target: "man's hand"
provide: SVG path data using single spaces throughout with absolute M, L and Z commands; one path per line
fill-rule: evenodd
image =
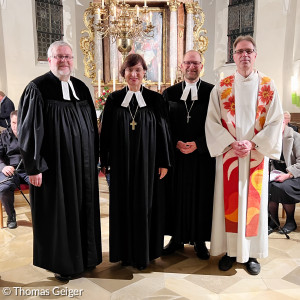
M 166 168 L 159 168 L 159 172 L 160 178 L 158 179 L 161 179 L 165 177 L 168 171 L 168 169 Z
M 39 187 L 42 185 L 42 173 L 40 173 L 36 175 L 29 175 L 29 182 L 33 185 Z
M 255 145 L 254 143 L 247 140 L 242 140 L 244 141 L 236 141 L 231 144 L 231 145 L 233 149 L 235 154 L 240 158 L 242 158 L 248 156 L 251 150 L 254 149 Z
M 274 181 L 279 182 L 284 182 L 286 180 L 291 178 L 290 175 L 291 174 L 279 174 L 279 175 L 275 177 Z
M 197 149 L 196 143 L 194 141 L 190 142 L 187 142 L 185 143 L 181 141 L 178 141 L 176 147 L 178 149 L 184 154 L 189 154 L 193 152 Z
M 6 176 L 9 177 L 14 175 L 15 168 L 12 166 L 6 166 L 2 169 L 2 173 Z

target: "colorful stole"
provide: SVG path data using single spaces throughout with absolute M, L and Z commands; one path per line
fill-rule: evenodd
M 239 181 L 238 162 L 238 158 L 234 153 L 233 149 L 231 149 L 223 154 L 223 175 L 224 197 L 225 221 L 226 232 L 238 233 L 238 206 L 239 192 L 238 187 Z M 264 156 L 254 149 L 250 152 L 250 165 L 246 223 L 246 237 L 257 236 L 258 231 L 262 185 L 264 162 Z M 236 140 L 235 100 L 234 87 L 235 76 L 233 75 L 222 79 L 219 85 L 220 91 L 220 97 L 221 119 L 223 127 L 227 129 Z M 271 79 L 258 72 L 259 80 L 259 89 L 257 102 L 256 117 L 254 131 L 254 136 L 263 128 L 268 110 L 274 95 L 274 88 Z

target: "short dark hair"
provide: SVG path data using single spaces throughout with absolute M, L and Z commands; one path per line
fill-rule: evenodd
M 18 110 L 15 110 L 10 113 L 10 118 L 13 118 L 11 117 L 15 116 L 17 117 L 18 113 Z
M 132 67 L 138 64 L 139 63 L 141 63 L 142 66 L 145 71 L 147 71 L 147 66 L 145 61 L 141 55 L 137 54 L 129 54 L 126 58 L 122 65 L 120 69 L 120 74 L 123 78 L 125 75 L 125 69 L 129 67 Z
M 242 36 L 243 35 L 239 36 L 238 36 L 234 42 L 233 45 L 233 49 L 234 51 L 238 43 L 245 40 L 251 42 L 253 45 L 255 52 L 257 51 L 256 46 L 256 44 L 252 36 L 248 35 Z

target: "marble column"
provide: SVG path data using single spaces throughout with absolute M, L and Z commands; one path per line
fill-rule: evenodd
M 103 41 L 99 33 L 97 32 L 96 31 L 95 38 L 95 57 L 94 55 L 95 60 L 96 72 L 96 77 L 97 87 L 98 89 L 97 96 L 99 96 L 99 86 L 101 91 L 103 88 L 103 82 L 104 77 L 103 66 Z M 100 81 L 99 79 L 100 76 Z
M 177 36 L 178 32 L 177 27 L 177 11 L 178 7 L 180 4 L 175 0 L 174 2 L 170 3 L 170 49 L 169 47 L 170 62 L 169 66 L 170 68 L 170 73 L 171 85 L 174 84 L 176 78 L 177 62 Z
M 110 37 L 110 68 L 111 80 L 113 84 L 113 91 L 117 89 L 116 87 L 116 83 L 118 80 L 118 72 L 119 68 L 118 63 L 118 54 L 117 45 L 115 41 L 114 41 L 112 37 Z
M 193 3 L 189 2 L 185 4 L 186 12 L 187 12 L 186 29 L 186 52 L 193 49 L 194 45 L 193 38 L 193 30 L 194 24 L 193 15 L 194 17 L 193 10 Z

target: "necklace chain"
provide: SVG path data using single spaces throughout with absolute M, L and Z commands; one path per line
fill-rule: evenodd
M 187 123 L 189 123 L 190 117 L 191 119 L 190 113 L 193 106 L 195 102 L 195 100 L 191 100 L 192 102 L 191 107 L 190 105 L 190 109 L 188 109 L 186 102 L 186 100 L 184 100 L 185 106 L 187 113 Z M 198 95 L 198 91 L 201 83 L 201 79 L 199 79 L 199 83 L 197 89 L 197 93 Z M 182 91 L 184 91 L 184 82 L 182 82 Z
M 132 130 L 135 130 L 135 126 L 137 125 L 137 121 L 136 123 L 135 119 L 139 106 L 137 101 L 137 105 L 136 110 L 134 114 L 134 116 L 132 113 L 130 109 L 130 105 L 128 105 L 128 109 L 132 118 L 132 120 L 130 124 L 132 128 Z M 126 94 L 127 92 L 128 87 L 126 85 Z M 143 90 L 143 85 L 142 87 L 142 92 Z

